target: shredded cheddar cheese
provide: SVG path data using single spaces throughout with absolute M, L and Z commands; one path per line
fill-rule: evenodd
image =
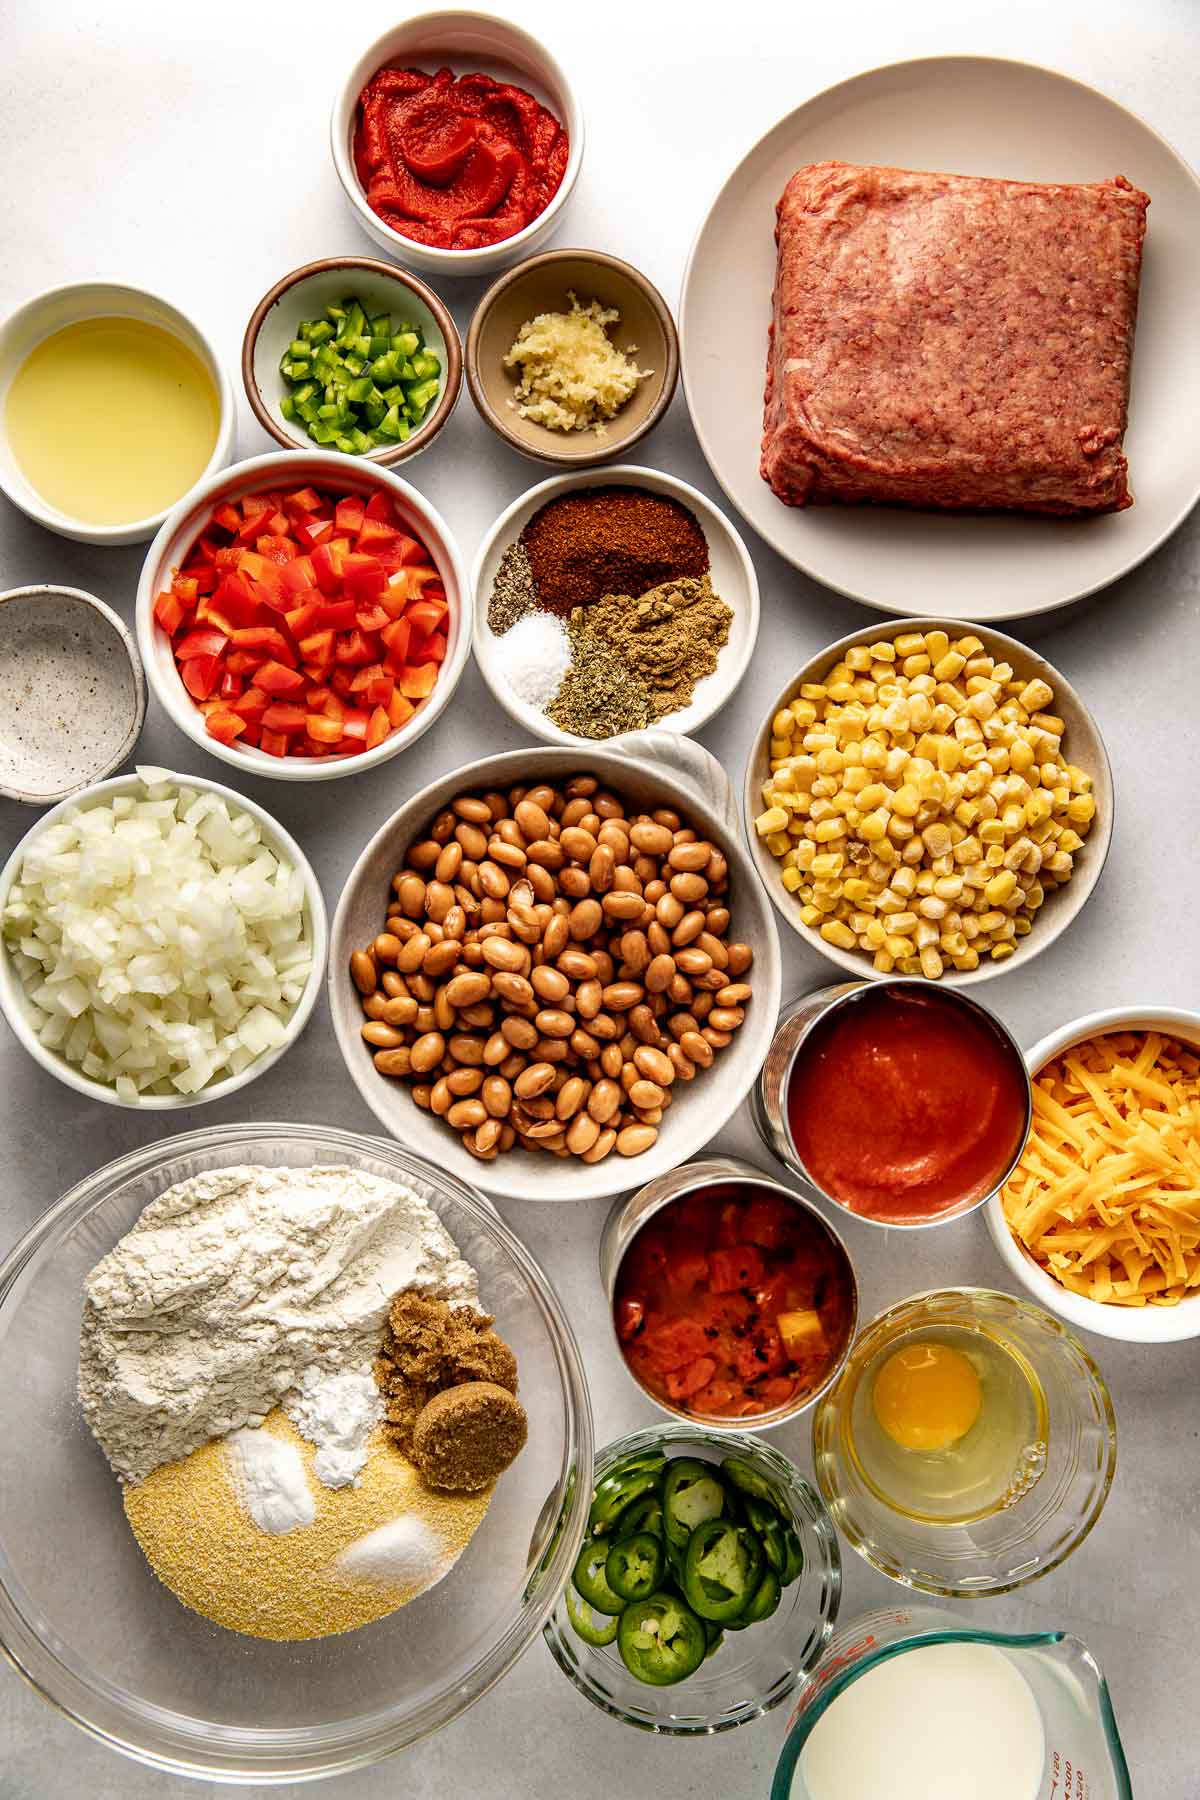
M 1014 1237 L 1053 1278 L 1071 1291 L 1100 1302 L 1126 1306 L 1173 1305 L 1200 1290 L 1200 1054 L 1179 1041 L 1152 1031 L 1111 1033 L 1085 1041 L 1052 1060 L 1035 1078 L 1033 1123 L 1026 1149 L 1001 1198 Z

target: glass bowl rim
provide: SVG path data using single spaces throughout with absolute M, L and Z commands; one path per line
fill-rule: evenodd
M 591 1489 L 572 1475 L 579 1467 L 591 1467 L 594 1440 L 588 1389 L 579 1347 L 561 1302 L 537 1260 L 483 1194 L 395 1142 L 330 1125 L 257 1121 L 206 1126 L 144 1144 L 83 1177 L 30 1225 L 0 1263 L 0 1320 L 22 1273 L 50 1254 L 68 1228 L 80 1223 L 125 1181 L 180 1156 L 273 1137 L 385 1161 L 449 1194 L 507 1253 L 524 1278 L 548 1332 L 562 1382 L 565 1405 L 564 1446 L 553 1512 L 544 1507 L 535 1526 L 535 1538 L 548 1516 L 561 1522 L 528 1567 L 515 1618 L 466 1673 L 399 1722 L 389 1708 L 332 1726 L 221 1728 L 153 1705 L 109 1684 L 92 1669 L 85 1675 L 70 1667 L 9 1591 L 6 1567 L 0 1567 L 0 1653 L 42 1699 L 90 1736 L 140 1762 L 168 1773 L 236 1785 L 289 1783 L 319 1779 L 369 1766 L 439 1730 L 488 1691 L 519 1659 L 552 1613 L 583 1540 Z

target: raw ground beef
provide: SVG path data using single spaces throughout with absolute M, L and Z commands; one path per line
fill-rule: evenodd
M 1092 185 L 1041 184 L 825 162 L 798 169 L 777 204 L 778 262 L 767 372 L 761 474 L 784 503 L 868 502 L 938 509 L 1015 510 L 1071 515 L 1118 511 L 1132 504 L 1123 447 L 1147 197 L 1121 177 Z

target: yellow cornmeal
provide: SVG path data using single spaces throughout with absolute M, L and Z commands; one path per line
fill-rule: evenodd
M 233 1480 L 229 1454 L 220 1440 L 212 1440 L 180 1461 L 163 1466 L 123 1493 L 128 1521 L 153 1571 L 184 1605 L 225 1628 L 271 1640 L 301 1640 L 347 1631 L 383 1617 L 411 1601 L 427 1586 L 399 1585 L 337 1567 L 337 1557 L 354 1542 L 405 1515 L 418 1519 L 440 1542 L 451 1560 L 463 1552 L 487 1511 L 492 1490 L 470 1495 L 437 1494 L 426 1487 L 415 1469 L 378 1428 L 371 1436 L 369 1456 L 357 1486 L 330 1490 L 313 1474 L 313 1448 L 278 1408 L 267 1417 L 263 1428 L 300 1449 L 316 1509 L 312 1524 L 277 1536 L 261 1530 L 241 1503 Z

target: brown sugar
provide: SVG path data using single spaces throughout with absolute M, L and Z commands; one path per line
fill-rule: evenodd
M 412 1438 L 411 1457 L 429 1487 L 454 1492 L 476 1492 L 490 1485 L 512 1462 L 527 1442 L 527 1421 L 523 1407 L 511 1392 L 491 1382 L 475 1381 L 446 1388 L 432 1397 L 417 1417 Z
M 387 1433 L 405 1454 L 409 1454 L 416 1420 L 430 1399 L 442 1390 L 469 1382 L 489 1383 L 515 1394 L 518 1385 L 516 1358 L 507 1344 L 491 1329 L 493 1317 L 406 1290 L 394 1297 L 379 1354 L 374 1365 L 376 1379 L 385 1401 Z

